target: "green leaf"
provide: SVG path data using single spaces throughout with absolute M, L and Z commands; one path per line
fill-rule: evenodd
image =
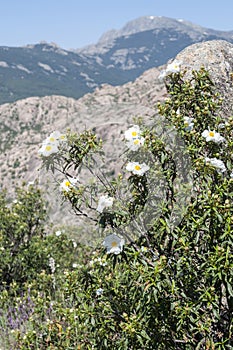
M 142 337 L 147 338 L 145 339 L 150 340 L 150 338 L 144 329 L 143 331 L 142 329 L 141 333 Z
M 232 286 L 228 281 L 227 284 L 227 290 L 230 296 L 233 297 L 233 290 Z

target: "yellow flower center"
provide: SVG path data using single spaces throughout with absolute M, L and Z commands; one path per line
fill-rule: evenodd
M 111 244 L 111 248 L 112 246 L 113 248 L 118 246 L 117 242 L 115 241 L 114 240 Z
M 134 140 L 134 144 L 136 145 L 139 144 L 139 139 L 135 139 L 137 140 Z
M 66 181 L 65 184 L 66 187 L 68 187 L 72 184 L 68 181 Z
M 137 136 L 137 132 L 135 131 L 133 131 L 132 134 L 133 137 L 136 137 Z
M 51 145 L 46 145 L 46 149 L 45 147 L 46 151 L 50 151 L 52 149 Z
M 140 165 L 135 165 L 135 170 L 139 171 L 141 169 Z
M 54 137 L 50 137 L 49 139 L 52 143 L 53 141 L 54 143 L 55 139 Z
M 210 137 L 214 137 L 214 132 L 212 131 L 210 131 L 209 134 Z

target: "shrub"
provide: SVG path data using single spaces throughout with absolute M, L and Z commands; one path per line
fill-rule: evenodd
M 7 195 L 4 191 L 0 193 L 0 248 L 1 252 L 0 261 L 0 278 L 2 289 L 10 287 L 12 283 L 16 283 L 19 289 L 23 289 L 24 283 L 34 280 L 41 271 L 51 274 L 51 269 L 49 259 L 55 260 L 55 264 L 61 268 L 71 267 L 76 258 L 76 247 L 74 247 L 73 241 L 67 237 L 64 233 L 59 236 L 46 232 L 50 229 L 46 220 L 46 206 L 40 190 L 35 186 L 30 185 L 29 187 L 24 186 L 16 190 L 16 198 L 10 203 L 8 202 Z
M 176 151 L 172 152 L 166 133 L 165 137 L 152 128 L 135 125 L 125 133 L 129 162 L 116 179 L 107 177 L 93 170 L 100 168 L 98 152 L 102 143 L 93 133 L 86 131 L 80 135 L 68 133 L 65 137 L 57 133 L 51 135 L 40 151 L 44 165 L 55 174 L 63 174 L 63 181 L 57 179 L 65 200 L 69 201 L 76 215 L 88 216 L 106 236 L 103 243 L 107 251 L 98 246 L 90 263 L 82 263 L 73 271 L 67 270 L 61 276 L 61 287 L 55 294 L 52 306 L 52 312 L 48 313 L 51 296 L 44 288 L 42 301 L 38 294 L 34 294 L 34 311 L 31 315 L 31 328 L 23 332 L 16 331 L 18 349 L 159 349 L 232 349 L 233 279 L 233 219 L 233 176 L 232 151 L 233 117 L 223 121 L 218 115 L 221 101 L 207 71 L 203 68 L 199 71 L 193 71 L 191 78 L 186 81 L 182 72 L 175 65 L 169 75 L 167 71 L 164 79 L 171 98 L 158 106 L 166 127 L 169 123 L 176 128 L 171 130 L 171 135 Z M 97 177 L 85 185 L 77 177 L 86 168 Z M 184 187 L 185 202 L 178 191 Z M 181 217 L 178 207 L 186 205 Z M 192 189 L 187 191 L 186 185 L 191 183 Z M 179 136 L 184 140 L 184 145 L 178 141 Z M 191 163 L 191 172 L 185 171 Z

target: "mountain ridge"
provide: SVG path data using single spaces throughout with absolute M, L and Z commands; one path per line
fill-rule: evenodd
M 98 46 L 105 45 L 118 37 L 128 35 L 135 34 L 141 31 L 153 30 L 161 28 L 166 28 L 177 29 L 185 31 L 190 33 L 195 41 L 197 40 L 197 36 L 201 34 L 206 35 L 210 34 L 219 36 L 222 35 L 226 38 L 232 39 L 233 35 L 233 31 L 227 31 L 217 30 L 205 27 L 199 25 L 183 19 L 176 19 L 163 16 L 143 16 L 127 22 L 121 29 L 115 30 L 117 29 L 112 29 L 104 33 L 100 38 L 96 44 L 87 45 L 82 48 L 73 50 L 80 53 L 86 52 L 90 53 L 90 49 Z
M 65 50 L 54 43 L 41 42 L 33 45 L 29 44 L 23 47 L 0 47 L 0 104 L 12 102 L 29 97 L 59 95 L 77 99 L 94 90 L 104 84 L 109 84 L 115 86 L 121 85 L 134 80 L 147 70 L 154 67 L 160 67 L 186 47 L 198 42 L 212 40 L 226 40 L 233 43 L 233 31 L 225 32 L 204 28 L 186 21 L 164 17 L 144 16 L 129 22 L 121 29 L 105 33 L 96 45 L 77 50 Z

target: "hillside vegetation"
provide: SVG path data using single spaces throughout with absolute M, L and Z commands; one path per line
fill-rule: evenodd
M 64 228 L 58 231 L 45 224 L 46 205 L 36 185 L 28 185 L 18 190 L 15 199 L 9 203 L 7 194 L 1 193 L 0 210 L 1 288 L 0 301 L 1 311 L 0 318 L 1 346 L 5 349 L 72 349 L 160 350 L 175 349 L 232 349 L 233 281 L 233 208 L 232 204 L 233 188 L 233 116 L 221 117 L 222 109 L 229 110 L 222 102 L 218 87 L 205 67 L 189 72 L 188 78 L 182 61 L 175 60 L 161 74 L 169 97 L 150 109 L 157 111 L 147 116 L 147 123 L 137 114 L 132 124 L 123 128 L 122 134 L 116 134 L 118 145 L 123 144 L 124 152 L 119 155 L 119 172 L 105 172 L 105 167 L 100 166 L 105 160 L 104 140 L 93 130 L 58 132 L 48 133 L 42 140 L 39 147 L 40 161 L 46 170 L 43 176 L 54 179 L 62 199 L 67 202 L 74 216 L 88 219 L 93 222 L 100 235 L 99 240 L 91 247 L 72 240 L 68 231 Z M 91 175 L 91 182 L 85 175 L 88 169 Z M 157 124 L 158 113 L 161 123 Z

